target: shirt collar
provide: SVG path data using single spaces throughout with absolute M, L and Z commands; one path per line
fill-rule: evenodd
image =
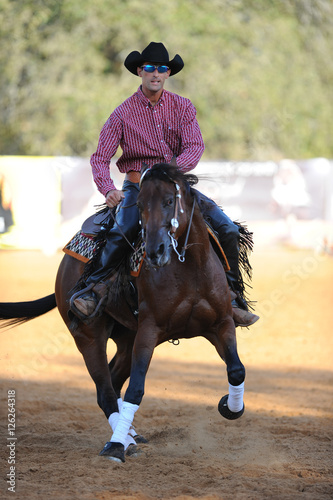
M 144 95 L 141 85 L 140 85 L 137 91 L 137 95 L 140 101 L 146 106 L 150 105 L 150 102 L 148 98 Z M 157 103 L 157 104 L 161 104 L 164 100 L 167 93 L 167 92 L 164 88 L 161 96 Z

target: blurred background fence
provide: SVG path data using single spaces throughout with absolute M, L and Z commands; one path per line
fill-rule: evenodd
M 259 162 L 226 162 L 222 161 L 200 162 L 194 171 L 199 177 L 198 189 L 216 201 L 232 219 L 247 223 L 255 233 L 255 242 L 259 244 L 285 243 L 301 247 L 323 246 L 330 251 L 333 241 L 333 162 L 323 158 L 318 158 L 301 161 L 289 160 Z M 63 247 L 80 228 L 85 218 L 93 214 L 99 204 L 104 203 L 104 197 L 99 194 L 93 182 L 88 158 L 72 157 L 39 157 L 1 156 L 0 161 L 0 249 L 40 249 L 47 254 L 52 253 Z M 112 161 L 111 175 L 119 189 L 122 184 L 123 178 Z

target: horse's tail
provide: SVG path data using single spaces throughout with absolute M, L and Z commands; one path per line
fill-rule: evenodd
M 56 303 L 55 293 L 39 299 L 26 302 L 0 303 L 0 328 L 11 327 L 21 324 L 40 316 L 55 308 L 57 304 Z

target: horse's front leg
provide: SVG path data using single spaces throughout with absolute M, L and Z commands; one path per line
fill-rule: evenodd
M 240 359 L 237 352 L 236 333 L 233 318 L 229 317 L 224 321 L 223 325 L 217 335 L 213 335 L 208 337 L 211 342 L 215 347 L 219 355 L 226 362 L 229 387 L 229 394 L 222 397 L 217 408 L 222 416 L 230 420 L 234 420 L 242 416 L 244 412 L 244 404 L 243 400 L 244 390 L 245 368 Z
M 116 333 L 114 340 L 117 345 L 117 350 L 116 354 L 109 364 L 109 368 L 113 387 L 118 397 L 118 403 L 119 413 L 121 413 L 123 402 L 121 395 L 122 388 L 125 382 L 130 376 L 132 355 L 134 340 L 136 332 L 129 330 L 116 322 L 114 330 Z M 142 435 L 138 434 L 133 426 L 131 426 L 129 433 L 134 439 L 136 443 L 147 443 L 147 440 Z M 126 453 L 128 454 L 133 452 L 134 448 L 133 447 Z
M 125 395 L 120 414 L 116 427 L 112 436 L 110 446 L 108 451 L 108 455 L 124 462 L 125 458 L 124 451 L 127 437 L 131 427 L 135 414 L 138 409 L 144 394 L 144 388 L 146 376 L 156 343 L 156 333 L 151 333 L 141 325 L 138 330 L 133 349 L 131 371 L 129 385 Z

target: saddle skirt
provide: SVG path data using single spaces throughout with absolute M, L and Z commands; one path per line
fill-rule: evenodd
M 63 249 L 63 252 L 86 264 L 95 257 L 105 243 L 102 232 L 107 230 L 110 226 L 110 221 L 111 217 L 110 210 L 107 208 L 88 218 L 83 224 L 81 228 L 71 239 Z M 139 235 L 133 250 L 129 254 L 129 264 L 131 276 L 135 277 L 139 276 L 144 259 L 145 253 L 145 243 Z M 206 222 L 206 226 L 214 249 L 221 261 L 226 272 L 231 269 L 229 264 L 219 241 L 214 231 Z

